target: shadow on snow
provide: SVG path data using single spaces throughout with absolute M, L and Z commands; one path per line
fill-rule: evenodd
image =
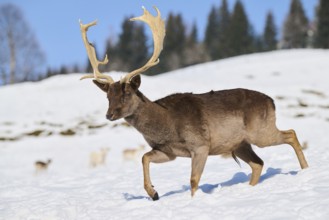
M 199 189 L 203 192 L 209 194 L 213 193 L 214 190 L 220 186 L 221 188 L 224 187 L 229 187 L 237 184 L 244 183 L 248 182 L 250 178 L 251 174 L 247 175 L 246 174 L 242 172 L 238 172 L 229 180 L 221 183 L 215 184 L 206 184 L 208 183 L 199 186 Z M 299 172 L 295 171 L 292 171 L 284 173 L 281 168 L 268 168 L 265 174 L 261 175 L 259 182 L 260 183 L 277 175 L 295 175 Z M 183 185 L 181 189 L 168 192 L 161 196 L 160 197 L 160 198 L 182 193 L 183 193 L 190 190 L 190 186 L 184 185 Z M 123 193 L 124 198 L 128 201 L 133 200 L 144 199 L 151 200 L 149 197 L 145 196 L 137 196 L 127 193 Z

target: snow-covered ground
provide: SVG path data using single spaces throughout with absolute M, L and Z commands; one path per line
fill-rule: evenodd
M 288 50 L 242 56 L 195 66 L 175 71 L 155 77 L 142 77 L 141 91 L 152 100 L 177 92 L 201 92 L 240 87 L 261 91 L 274 98 L 277 106 L 277 124 L 280 129 L 295 129 L 300 140 L 307 148 L 304 152 L 310 167 L 302 172 L 291 146 L 284 145 L 262 149 L 253 148 L 265 163 L 260 183 L 253 187 L 247 185 L 251 169 L 241 161 L 241 168 L 231 159 L 227 159 L 217 156 L 209 157 L 196 195 L 191 199 L 189 182 L 190 174 L 190 159 L 180 158 L 168 163 L 160 164 L 151 164 L 151 177 L 160 197 L 159 202 L 150 200 L 143 188 L 142 166 L 140 161 L 142 152 L 138 154 L 135 160 L 128 161 L 123 159 L 122 152 L 129 148 L 136 148 L 146 143 L 138 132 L 121 121 L 111 123 L 105 119 L 107 104 L 106 95 L 88 80 L 80 81 L 81 74 L 58 76 L 35 83 L 24 83 L 0 88 L 0 219 L 53 219 L 105 220 L 112 219 L 292 219 L 329 219 L 329 87 L 329 50 Z M 102 148 L 109 148 L 106 165 L 93 168 L 89 167 L 89 154 Z M 53 159 L 47 172 L 36 174 L 34 165 L 35 161 Z M 121 73 L 111 73 L 115 79 L 120 79 Z

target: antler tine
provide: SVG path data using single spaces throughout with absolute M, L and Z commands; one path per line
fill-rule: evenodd
M 97 20 L 87 24 L 82 24 L 81 20 L 80 23 L 80 28 L 84 44 L 87 51 L 88 57 L 90 62 L 93 69 L 93 74 L 89 74 L 80 78 L 80 80 L 88 78 L 93 78 L 97 80 L 99 82 L 104 84 L 109 83 L 111 84 L 115 82 L 114 81 L 111 77 L 103 74 L 99 72 L 98 66 L 100 65 L 104 65 L 108 63 L 108 59 L 107 54 L 105 57 L 103 61 L 101 61 L 97 60 L 97 58 L 95 48 L 88 40 L 87 35 L 88 28 L 97 24 Z
M 121 78 L 121 83 L 130 83 L 130 80 L 135 76 L 158 64 L 159 62 L 159 58 L 158 58 L 163 48 L 163 42 L 165 35 L 165 24 L 164 20 L 161 19 L 161 15 L 159 10 L 158 8 L 154 6 L 154 8 L 157 12 L 157 17 L 153 16 L 143 7 L 144 12 L 142 16 L 129 19 L 132 21 L 140 20 L 148 24 L 151 29 L 153 37 L 154 47 L 153 55 L 152 56 L 146 64 L 142 67 L 133 71 L 128 74 L 122 79 Z

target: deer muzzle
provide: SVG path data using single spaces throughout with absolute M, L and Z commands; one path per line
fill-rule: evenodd
M 112 113 L 108 114 L 107 113 L 106 118 L 111 121 L 117 120 L 116 119 L 116 118 L 114 114 Z

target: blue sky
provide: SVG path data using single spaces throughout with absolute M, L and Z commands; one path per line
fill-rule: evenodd
M 87 57 L 80 33 L 78 20 L 81 19 L 83 23 L 87 23 L 97 19 L 99 24 L 88 31 L 88 35 L 91 42 L 95 42 L 100 55 L 104 52 L 105 42 L 108 36 L 117 37 L 121 30 L 121 23 L 125 17 L 138 16 L 142 14 L 141 6 L 145 6 L 149 11 L 154 13 L 152 6 L 155 5 L 159 8 L 164 18 L 166 18 L 169 12 L 181 13 L 187 25 L 191 26 L 195 22 L 197 25 L 200 36 L 203 36 L 204 30 L 207 22 L 207 18 L 211 8 L 214 5 L 218 7 L 222 0 L 204 0 L 200 1 L 196 0 L 134 0 L 121 0 L 117 1 L 109 0 L 34 0 L 0 0 L 0 4 L 5 3 L 14 3 L 22 9 L 24 15 L 30 26 L 34 31 L 42 49 L 46 53 L 48 66 L 55 68 L 59 68 L 62 64 L 67 65 L 85 65 Z M 276 24 L 280 30 L 289 9 L 290 4 L 290 0 L 241 0 L 244 5 L 250 20 L 256 32 L 261 33 L 264 27 L 265 17 L 269 9 L 274 13 Z M 318 0 L 302 0 L 304 8 L 309 19 L 314 17 L 315 6 L 318 4 Z M 228 0 L 231 11 L 236 0 Z

